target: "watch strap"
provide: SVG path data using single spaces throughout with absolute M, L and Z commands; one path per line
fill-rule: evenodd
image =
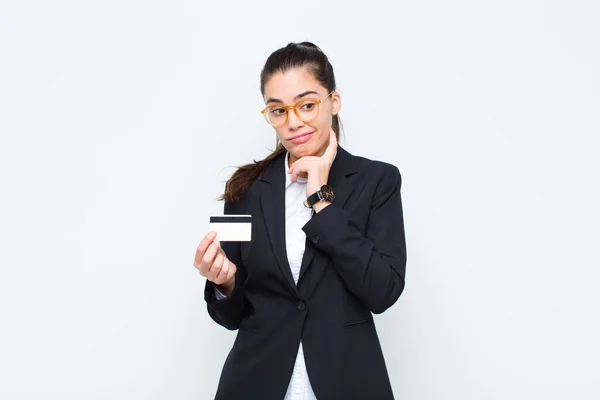
M 308 208 L 312 207 L 315 204 L 319 201 L 323 200 L 323 197 L 320 189 L 319 189 L 304 201 L 304 205 Z

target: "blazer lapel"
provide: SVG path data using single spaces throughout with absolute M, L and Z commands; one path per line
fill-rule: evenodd
M 267 232 L 273 252 L 283 275 L 294 293 L 297 294 L 297 287 L 294 281 L 288 260 L 286 248 L 285 233 L 285 172 L 284 168 L 285 156 L 285 152 L 272 161 L 263 173 L 261 180 L 262 186 L 260 192 L 260 197 L 261 211 L 266 223 Z
M 352 155 L 340 146 L 338 145 L 336 156 L 329 172 L 328 183 L 334 189 L 336 196 L 333 202 L 338 206 L 343 208 L 347 200 L 354 189 L 348 177 L 356 172 L 354 160 Z M 322 270 L 326 265 L 330 259 L 328 255 L 320 251 L 317 251 L 317 247 L 307 238 L 298 281 L 298 285 L 306 271 L 311 265 L 313 269 Z

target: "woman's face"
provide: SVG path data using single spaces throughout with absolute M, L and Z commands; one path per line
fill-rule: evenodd
M 294 160 L 307 155 L 321 156 L 327 147 L 333 116 L 337 114 L 341 107 L 341 100 L 337 91 L 326 97 L 330 92 L 318 82 L 306 68 L 295 68 L 285 72 L 272 75 L 264 85 L 264 100 L 267 107 L 293 105 L 302 100 L 321 100 L 317 117 L 308 122 L 303 122 L 292 110 L 288 110 L 288 118 L 285 124 L 275 128 L 277 134 L 284 147 L 288 150 Z M 301 134 L 306 136 L 298 138 Z

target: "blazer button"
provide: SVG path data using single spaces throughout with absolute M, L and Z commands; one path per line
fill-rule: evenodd
M 316 244 L 319 242 L 319 236 L 317 236 L 319 235 L 315 236 L 312 240 L 313 243 Z
M 297 306 L 298 309 L 302 311 L 304 311 L 306 309 L 306 305 L 305 302 L 301 301 L 298 301 Z

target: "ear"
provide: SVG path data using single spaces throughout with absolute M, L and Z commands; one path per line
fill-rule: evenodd
M 332 99 L 332 103 L 333 107 L 332 109 L 332 113 L 335 117 L 340 111 L 342 106 L 341 98 L 338 92 L 336 91 L 331 95 Z

